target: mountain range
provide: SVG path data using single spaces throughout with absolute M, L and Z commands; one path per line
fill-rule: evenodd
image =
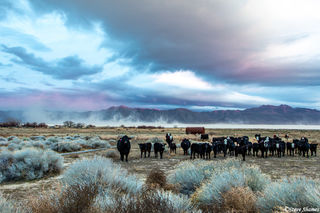
M 97 121 L 106 123 L 111 122 L 134 122 L 141 122 L 148 123 L 159 122 L 163 123 L 208 124 L 222 123 L 227 124 L 311 124 L 320 124 L 320 111 L 318 110 L 305 108 L 294 108 L 287 105 L 274 106 L 272 105 L 261 105 L 263 106 L 241 110 L 218 110 L 202 112 L 197 112 L 182 108 L 164 110 L 141 108 L 133 108 L 122 106 L 111 107 L 107 109 L 97 111 L 75 112 L 49 111 L 34 112 L 30 113 L 26 111 L 0 111 L 0 123 L 12 119 L 16 119 L 22 122 L 40 122 L 55 123 L 70 120 L 80 122 L 89 122 L 93 123 Z

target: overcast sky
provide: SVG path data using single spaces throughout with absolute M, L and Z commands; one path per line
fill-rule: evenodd
M 126 105 L 132 107 L 159 108 L 159 109 L 183 107 L 195 110 L 230 109 L 239 109 L 268 104 L 276 105 L 287 104 L 296 107 L 320 108 L 320 0 L 314 0 L 141 0 L 137 1 L 127 0 L 62 0 L 0 0 L 0 109 L 22 109 L 39 108 L 53 110 L 97 110 L 116 105 Z

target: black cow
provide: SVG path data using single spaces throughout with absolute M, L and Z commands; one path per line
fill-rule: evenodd
M 166 136 L 166 143 L 167 141 L 169 148 L 170 146 L 173 141 L 173 135 L 172 137 L 171 133 L 167 133 Z
M 300 156 L 302 152 L 303 153 L 303 157 L 305 157 L 305 153 L 307 153 L 307 157 L 309 157 L 309 153 L 310 145 L 308 142 L 308 139 L 304 137 L 302 137 L 299 142 L 298 148 L 299 150 L 299 154 Z
M 317 147 L 318 144 L 310 144 L 311 157 L 312 155 L 313 157 L 313 153 L 314 153 L 316 157 Z
M 208 143 L 204 143 L 200 145 L 202 145 L 202 150 L 201 150 L 203 154 L 203 158 L 206 159 L 210 159 L 211 157 L 210 155 L 212 150 L 212 146 Z
M 294 156 L 294 152 L 296 145 L 295 143 L 287 142 L 286 147 L 287 145 L 287 155 L 291 154 L 290 155 L 290 156 Z
M 189 140 L 185 138 L 184 138 L 181 143 L 181 146 L 184 152 L 184 155 L 188 155 L 188 149 L 190 148 L 191 144 Z
M 219 150 L 218 149 L 219 147 L 217 146 L 219 146 L 217 141 L 213 142 L 212 143 L 212 148 L 214 155 L 214 157 L 215 159 Z
M 154 142 L 154 149 L 155 157 L 158 158 L 158 151 L 160 154 L 160 159 L 162 159 L 163 153 L 165 149 L 166 144 L 156 142 L 155 144 Z
M 236 138 L 232 138 L 232 139 L 229 137 L 227 137 L 227 149 L 229 150 L 229 154 L 230 156 L 234 155 L 235 149 L 235 143 L 233 142 L 237 142 L 237 139 Z
M 223 152 L 224 156 L 225 157 L 226 157 L 227 151 L 227 143 L 228 143 L 226 138 L 224 137 L 216 137 L 212 138 L 212 146 L 214 154 L 214 157 L 216 157 L 217 153 Z
M 253 156 L 258 156 L 259 147 L 259 143 L 254 143 L 252 144 L 253 152 Z
M 275 144 L 276 146 L 277 156 L 280 157 L 282 156 L 280 155 L 284 156 L 285 150 L 285 144 L 284 142 L 280 140 L 281 141 L 277 141 Z
M 275 140 L 270 138 L 269 141 L 268 152 L 269 150 L 270 156 L 274 156 L 274 154 L 277 150 L 276 144 L 279 142 Z
M 202 147 L 202 144 L 198 143 L 192 143 L 191 146 L 191 154 L 190 159 L 195 159 L 195 154 L 197 154 L 198 159 L 199 157 L 200 155 L 200 158 L 203 158 L 203 154 L 204 154 Z
M 295 150 L 295 154 L 298 154 L 300 140 L 298 139 L 293 139 L 294 149 Z
M 261 140 L 259 143 L 259 148 L 261 152 L 261 156 L 262 158 L 266 157 L 267 159 L 268 154 L 269 144 L 270 140 L 269 142 L 269 137 L 265 137 L 267 138 Z
M 209 139 L 209 135 L 207 134 L 201 134 L 201 140 L 208 140 Z
M 226 157 L 227 151 L 227 146 L 228 142 L 227 138 L 223 138 L 225 139 L 219 143 L 221 144 L 219 144 L 221 148 L 219 148 L 223 151 L 224 157 Z
M 172 142 L 169 146 L 170 148 L 170 153 L 173 152 L 176 154 L 176 148 L 177 148 L 176 144 Z
M 252 153 L 253 143 L 249 141 L 247 144 L 248 151 L 248 155 L 251 155 Z
M 237 158 L 239 154 L 241 154 L 243 158 L 243 161 L 245 161 L 245 156 L 247 152 L 248 144 L 247 146 L 248 142 L 248 138 L 249 137 L 245 136 L 243 137 L 239 140 L 238 141 L 237 146 L 235 148 L 235 155 Z
M 150 157 L 150 155 L 152 144 L 150 143 L 140 143 L 142 144 L 138 144 L 140 149 L 141 155 L 141 159 L 144 152 L 144 156 L 146 159 L 146 154 L 148 151 L 148 157 Z
M 258 143 L 260 141 L 261 135 L 262 134 L 255 134 L 255 138 L 257 141 Z
M 130 138 L 126 135 L 122 137 L 118 140 L 117 144 L 117 148 L 120 153 L 120 160 L 123 161 L 124 161 L 124 156 L 126 156 L 126 163 L 128 160 L 128 156 L 130 152 L 131 147 L 130 140 L 132 138 Z

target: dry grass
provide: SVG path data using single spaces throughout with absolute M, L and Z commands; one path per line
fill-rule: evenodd
M 165 187 L 167 183 L 165 173 L 161 170 L 159 168 L 155 168 L 151 170 L 147 177 L 146 182 L 147 185 L 154 187 L 164 188 Z
M 113 149 L 109 149 L 111 150 L 107 150 L 103 155 L 105 157 L 115 159 L 119 158 L 119 155 L 117 151 Z
M 61 187 L 55 191 L 49 193 L 45 192 L 40 196 L 30 198 L 27 203 L 28 208 L 30 209 L 32 213 L 72 213 L 70 212 L 79 213 L 84 213 L 88 212 L 92 213 L 96 211 L 90 207 L 98 193 L 98 185 L 94 184 L 89 185 L 75 185 L 69 186 L 63 189 Z
M 222 199 L 223 199 L 222 205 L 220 205 L 216 203 L 212 203 L 208 205 L 200 205 L 199 208 L 205 213 L 238 213 L 253 213 L 258 212 L 258 210 L 256 206 L 256 196 L 247 186 L 246 188 L 242 187 L 234 187 L 227 192 L 222 195 Z
M 179 193 L 179 186 L 177 185 L 167 183 L 167 179 L 165 174 L 164 171 L 158 168 L 155 168 L 151 170 L 147 176 L 145 183 L 151 189 L 162 189 L 166 191 L 170 191 L 175 193 Z
M 169 213 L 175 213 L 178 211 L 174 208 L 173 203 L 171 203 L 167 200 L 165 200 L 159 196 L 159 195 L 155 190 L 151 189 L 145 189 L 145 190 L 131 199 L 123 199 L 123 197 L 119 196 L 115 196 L 112 200 L 112 205 L 108 206 L 105 210 L 100 210 L 101 213 L 156 213 L 162 212 Z
M 246 188 L 240 187 L 236 187 L 234 188 L 233 188 L 222 196 L 223 198 L 223 204 L 221 209 L 225 212 L 236 212 L 249 213 L 256 212 L 258 211 L 256 205 L 255 206 L 256 201 L 256 197 L 254 193 L 247 187 Z

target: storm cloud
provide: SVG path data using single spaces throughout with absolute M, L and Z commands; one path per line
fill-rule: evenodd
M 3 0 L 0 4 L 0 33 L 2 39 L 0 45 L 0 98 L 4 109 L 15 107 L 25 108 L 29 106 L 40 105 L 45 108 L 60 109 L 92 110 L 101 109 L 115 105 L 126 105 L 134 107 L 172 108 L 183 107 L 191 109 L 236 108 L 245 108 L 267 104 L 286 104 L 298 107 L 320 108 L 320 94 L 316 92 L 320 87 L 320 17 L 319 12 L 320 2 L 316 0 L 305 1 L 301 0 L 229 0 L 174 0 L 143 0 L 139 1 L 121 0 L 117 1 L 107 0 L 66 0 L 62 1 L 50 0 L 19 0 L 15 1 Z
M 144 66 L 154 72 L 166 70 L 177 70 L 182 69 L 195 71 L 210 78 L 238 84 L 257 83 L 263 85 L 287 85 L 306 84 L 310 81 L 311 85 L 319 85 L 319 52 L 303 52 L 308 50 L 308 43 L 319 39 L 320 31 L 314 30 L 316 26 L 303 25 L 302 22 L 315 22 L 320 20 L 320 16 L 315 8 L 319 6 L 319 2 L 311 1 L 307 4 L 302 1 L 270 1 L 236 0 L 227 1 L 215 0 L 200 0 L 195 2 L 191 0 L 165 1 L 150 0 L 134 1 L 104 1 L 94 0 L 89 2 L 85 0 L 76 0 L 56 1 L 33 1 L 36 8 L 43 8 L 50 2 L 53 9 L 62 10 L 68 14 L 70 24 L 87 25 L 90 19 L 101 21 L 105 30 L 113 39 L 118 41 L 117 50 L 120 57 L 130 58 L 133 66 L 140 68 Z M 283 55 L 277 48 L 282 48 Z M 297 50 L 296 45 L 302 46 Z M 299 6 L 304 6 L 303 11 Z M 279 28 L 283 25 L 283 29 Z
M 54 62 L 47 62 L 31 53 L 29 53 L 22 47 L 7 47 L 3 45 L 2 47 L 3 51 L 12 55 L 16 56 L 16 58 L 13 58 L 12 61 L 26 66 L 32 69 L 43 73 L 47 75 L 51 75 L 53 77 L 57 79 L 77 79 L 82 76 L 88 75 L 92 75 L 102 70 L 102 67 L 95 66 L 91 67 L 87 66 L 83 64 L 83 60 L 76 56 L 71 56 L 59 59 Z

